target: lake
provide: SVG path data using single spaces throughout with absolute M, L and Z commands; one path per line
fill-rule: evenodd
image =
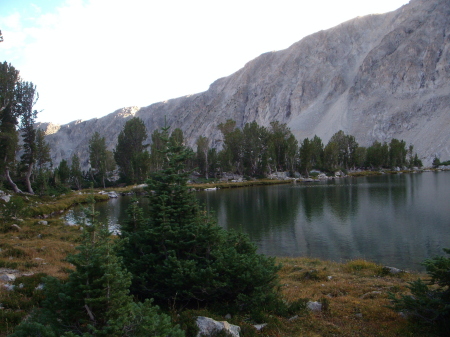
M 450 248 L 450 171 L 389 175 L 340 179 L 323 182 L 267 186 L 221 190 L 195 193 L 206 209 L 214 213 L 219 225 L 227 229 L 234 229 L 248 234 L 250 238 L 258 247 L 258 252 L 272 256 L 311 257 L 342 262 L 358 258 L 363 258 L 381 264 L 409 270 L 425 270 L 419 264 L 426 258 L 444 254 L 441 248 Z M 126 219 L 126 209 L 130 202 L 130 197 L 122 197 L 95 205 L 103 222 L 107 221 L 113 228 Z M 64 216 L 73 223 L 80 214 L 80 209 L 74 209 Z M 142 197 L 141 203 L 145 209 L 147 199 Z

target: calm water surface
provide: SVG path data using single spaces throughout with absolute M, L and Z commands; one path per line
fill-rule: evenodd
M 442 248 L 450 247 L 450 172 L 427 172 L 419 174 L 402 174 L 371 177 L 349 178 L 321 183 L 278 185 L 274 186 L 231 189 L 196 193 L 199 199 L 209 211 L 214 212 L 220 226 L 245 232 L 258 247 L 260 253 L 273 256 L 306 256 L 344 262 L 351 259 L 362 258 L 386 265 L 413 270 L 423 270 L 419 263 L 426 258 L 443 254 Z M 128 196 L 97 204 L 103 221 L 108 221 L 113 228 L 126 219 L 125 211 L 131 201 Z M 76 209 L 65 215 L 69 221 L 73 221 L 80 213 Z M 145 207 L 147 198 L 140 202 Z

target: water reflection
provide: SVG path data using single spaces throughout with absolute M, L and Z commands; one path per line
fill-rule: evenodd
M 308 256 L 340 261 L 362 257 L 376 262 L 401 268 L 421 270 L 420 263 L 426 258 L 442 254 L 442 247 L 450 247 L 450 211 L 448 206 L 450 198 L 450 172 L 433 173 L 393 175 L 344 179 L 322 183 L 282 185 L 202 192 L 196 194 L 207 210 L 214 212 L 219 225 L 228 229 L 232 228 L 247 233 L 258 246 L 260 252 L 271 256 Z M 96 205 L 103 220 L 114 226 L 126 220 L 126 210 L 130 202 L 129 196 Z M 67 218 L 75 219 L 80 210 L 74 210 Z M 148 207 L 148 199 L 144 198 L 139 201 L 143 207 Z

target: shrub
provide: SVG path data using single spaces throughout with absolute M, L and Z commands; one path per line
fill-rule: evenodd
M 117 248 L 112 239 L 106 225 L 96 223 L 94 214 L 92 209 L 89 215 L 92 221 L 90 226 L 84 226 L 83 239 L 78 249 L 79 253 L 68 257 L 67 261 L 75 266 L 76 270 L 71 272 L 66 283 L 52 277 L 43 278 L 45 298 L 42 303 L 42 307 L 34 312 L 30 317 L 19 325 L 11 336 L 147 336 L 167 336 L 180 337 L 185 334 L 177 327 L 173 327 L 169 316 L 159 313 L 159 309 L 151 304 L 149 300 L 142 303 L 135 303 L 129 293 L 129 286 L 131 282 L 131 275 L 123 268 L 122 259 L 115 254 Z M 29 284 L 23 286 L 22 291 L 27 294 L 34 290 L 31 278 Z
M 398 298 L 390 292 L 389 297 L 393 304 L 392 309 L 404 312 L 412 320 L 430 328 L 436 330 L 436 332 L 443 336 L 450 336 L 450 258 L 441 256 L 426 260 L 422 263 L 426 268 L 427 274 L 431 277 L 429 281 L 425 282 L 420 279 L 409 283 L 408 287 L 411 294 L 406 295 L 402 295 Z M 450 249 L 443 249 L 448 254 L 450 254 Z
M 256 253 L 256 247 L 244 234 L 226 231 L 220 227 L 200 208 L 194 195 L 189 192 L 187 185 L 189 174 L 185 169 L 184 163 L 191 156 L 191 152 L 183 146 L 171 143 L 168 139 L 167 129 L 163 129 L 162 142 L 165 146 L 163 157 L 167 159 L 162 170 L 152 174 L 148 183 L 150 206 L 148 220 L 135 202 L 129 210 L 129 220 L 122 228 L 122 237 L 126 239 L 123 251 L 125 263 L 133 275 L 132 291 L 141 298 L 154 298 L 161 305 L 200 307 L 219 304 L 232 310 L 247 311 L 257 308 L 264 309 L 276 300 L 277 276 L 278 267 L 272 258 L 268 258 Z

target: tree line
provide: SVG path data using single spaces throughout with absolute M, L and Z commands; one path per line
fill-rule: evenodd
M 217 126 L 223 135 L 222 150 L 212 147 L 209 137 L 201 136 L 196 140 L 196 150 L 190 149 L 194 155 L 186 164 L 192 170 L 196 171 L 198 177 L 207 179 L 220 177 L 225 171 L 245 176 L 261 178 L 276 172 L 289 172 L 293 177 L 296 171 L 307 177 L 313 169 L 331 173 L 341 170 L 347 170 L 360 168 L 374 170 L 400 167 L 404 168 L 421 167 L 422 163 L 413 149 L 412 145 L 407 146 L 404 140 L 392 139 L 389 143 L 376 141 L 369 147 L 360 147 L 354 136 L 339 131 L 334 134 L 326 145 L 316 134 L 312 139 L 306 138 L 299 144 L 287 125 L 276 121 L 271 122 L 269 127 L 259 126 L 256 122 L 246 123 L 242 129 L 236 127 L 236 121 L 230 119 Z M 163 159 L 161 152 L 161 131 L 155 130 L 151 136 L 151 144 L 143 144 L 147 137 L 145 126 L 142 120 L 136 117 L 128 120 L 119 136 L 117 146 L 113 154 L 123 182 L 132 183 L 142 182 L 149 173 L 161 170 Z M 177 128 L 170 134 L 170 143 L 184 145 L 183 131 Z M 104 144 L 103 151 L 107 151 Z M 96 135 L 92 139 L 98 139 Z
M 206 309 L 220 315 L 225 313 L 245 315 L 251 319 L 264 319 L 272 314 L 288 317 L 306 307 L 303 299 L 289 303 L 283 300 L 277 273 L 280 268 L 273 257 L 267 257 L 256 253 L 256 247 L 245 234 L 226 230 L 216 224 L 215 220 L 204 211 L 187 185 L 190 170 L 185 166 L 195 153 L 176 140 L 176 134 L 169 135 L 168 128 L 164 128 L 160 133 L 161 170 L 150 173 L 147 181 L 151 208 L 144 212 L 136 199 L 128 210 L 128 218 L 121 226 L 121 232 L 116 240 L 112 238 L 106 225 L 97 222 L 93 204 L 87 209 L 82 229 L 82 239 L 77 253 L 66 258 L 74 267 L 66 280 L 49 277 L 44 278 L 42 299 L 39 304 L 16 328 L 12 336 L 18 337 L 33 336 L 185 336 L 196 336 L 197 332 L 194 324 L 197 314 L 189 314 L 190 309 Z
M 105 187 L 120 183 L 131 184 L 144 182 L 152 172 L 160 170 L 164 159 L 161 153 L 161 130 L 155 130 L 151 135 L 149 144 L 145 143 L 148 138 L 147 130 L 143 121 L 137 117 L 128 120 L 119 135 L 116 147 L 113 151 L 107 150 L 105 138 L 97 132 L 90 138 L 88 147 L 90 168 L 86 171 L 82 170 L 79 156 L 75 154 L 68 160 L 63 160 L 55 168 L 51 160 L 49 144 L 45 140 L 45 132 L 34 127 L 38 112 L 32 108 L 39 98 L 34 83 L 21 81 L 18 70 L 4 61 L 0 66 L 0 168 L 4 180 L 16 193 L 24 190 L 29 193 L 50 194 L 63 193 L 71 188 L 80 189 L 93 183 L 98 187 Z M 292 177 L 298 172 L 307 178 L 313 169 L 331 173 L 340 170 L 346 170 L 359 168 L 372 169 L 421 166 L 422 162 L 413 151 L 413 146 L 394 138 L 389 143 L 376 141 L 369 147 L 360 147 L 354 136 L 346 134 L 342 131 L 336 132 L 325 146 L 320 137 L 306 138 L 299 143 L 286 124 L 274 121 L 267 127 L 259 125 L 254 121 L 238 129 L 236 121 L 230 119 L 217 126 L 223 136 L 221 151 L 211 145 L 211 139 L 201 135 L 196 141 L 196 150 L 190 149 L 194 156 L 185 164 L 192 170 L 196 171 L 198 179 L 216 179 L 226 172 L 252 177 L 261 178 L 276 172 L 288 172 Z M 185 145 L 183 131 L 178 128 L 171 131 L 170 140 L 172 144 Z M 20 136 L 22 140 L 22 156 L 17 158 Z M 118 170 L 121 179 L 114 178 Z

